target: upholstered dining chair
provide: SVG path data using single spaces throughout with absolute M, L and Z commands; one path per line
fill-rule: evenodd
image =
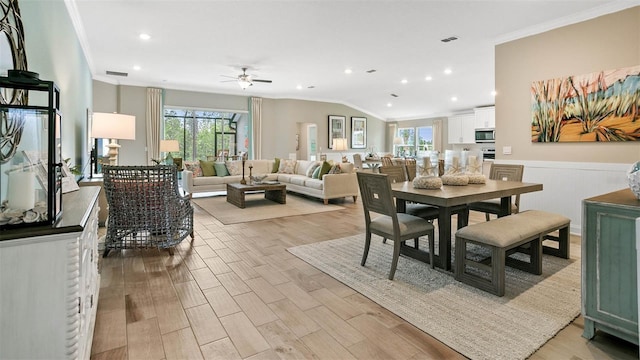
M 364 165 L 363 161 L 362 160 L 361 154 L 355 153 L 357 154 L 353 154 L 354 166 L 356 170 L 356 171 L 360 171 L 369 170 L 369 167 Z
M 434 228 L 431 223 L 421 218 L 404 213 L 397 213 L 393 197 L 389 175 L 360 172 L 356 172 L 363 204 L 366 230 L 364 250 L 360 266 L 365 266 L 370 246 L 372 234 L 394 240 L 394 246 L 391 267 L 388 279 L 393 280 L 397 266 L 401 246 L 406 240 L 413 239 L 417 245 L 421 236 L 427 236 L 429 244 L 429 258 L 432 269 L 434 265 L 433 255 L 434 251 Z M 380 215 L 372 219 L 372 212 Z
M 522 181 L 523 175 L 524 165 L 512 164 L 498 164 L 492 163 L 489 172 L 489 178 L 493 180 Z M 469 210 L 484 212 L 486 221 L 490 221 L 490 214 L 499 214 L 500 210 L 500 199 L 485 200 L 487 201 L 476 202 L 469 204 Z M 520 195 L 516 195 L 511 203 L 511 213 L 519 213 Z
M 108 213 L 104 257 L 113 249 L 126 249 L 149 248 L 169 249 L 169 254 L 173 254 L 173 248 L 189 235 L 193 240 L 193 214 L 194 210 L 188 198 L 180 195 L 178 185 L 176 165 L 160 165 L 158 166 L 104 166 L 103 170 L 105 194 L 109 208 Z

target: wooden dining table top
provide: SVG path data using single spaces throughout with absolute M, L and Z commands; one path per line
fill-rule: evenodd
M 462 186 L 444 185 L 439 189 L 434 190 L 414 188 L 412 182 L 406 181 L 392 184 L 392 190 L 395 196 L 405 200 L 419 202 L 442 207 L 448 207 L 465 204 L 478 201 L 504 197 L 543 190 L 543 185 L 538 183 L 527 183 L 515 181 L 511 181 L 493 180 L 487 179 L 485 184 L 471 184 Z

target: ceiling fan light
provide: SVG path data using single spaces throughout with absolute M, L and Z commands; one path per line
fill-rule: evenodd
M 239 78 L 238 83 L 243 90 L 250 86 L 251 84 L 251 82 L 246 79 L 240 79 Z

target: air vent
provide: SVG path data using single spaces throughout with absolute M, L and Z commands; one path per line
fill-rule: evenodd
M 455 36 L 452 36 L 447 38 L 441 40 L 441 41 L 446 43 L 449 42 L 459 39 Z
M 128 75 L 128 73 L 112 71 L 108 71 L 107 69 L 106 74 L 109 75 L 118 76 L 127 77 Z
M 373 73 L 377 71 L 378 70 L 372 69 L 370 70 L 365 71 L 368 73 Z
M 390 96 L 397 98 L 398 96 L 399 95 L 393 93 L 389 95 L 392 95 Z
M 314 86 L 309 86 L 306 88 L 310 89 L 314 89 L 316 87 Z

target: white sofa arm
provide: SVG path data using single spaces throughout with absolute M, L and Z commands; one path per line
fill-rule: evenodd
M 182 187 L 185 193 L 192 194 L 194 189 L 192 188 L 194 187 L 193 182 L 193 175 L 192 171 L 187 170 L 183 170 L 182 173 L 182 180 L 181 178 Z
M 356 173 L 344 173 L 340 174 L 327 174 L 323 176 L 323 180 L 324 198 L 333 198 L 349 196 L 357 196 L 359 191 L 358 186 Z

